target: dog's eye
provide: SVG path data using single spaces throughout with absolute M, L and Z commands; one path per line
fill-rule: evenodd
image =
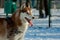
M 27 14 L 29 15 L 28 11 Z

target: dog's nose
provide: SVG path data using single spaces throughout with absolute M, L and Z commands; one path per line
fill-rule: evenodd
M 33 20 L 35 17 L 32 17 Z

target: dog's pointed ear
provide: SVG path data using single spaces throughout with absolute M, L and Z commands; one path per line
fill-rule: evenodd
M 24 2 L 21 6 L 21 10 L 25 8 L 26 6 Z
M 29 8 L 31 8 L 30 2 L 28 5 Z
M 26 3 L 26 7 L 31 8 L 30 5 L 30 3 Z
M 28 7 L 29 8 L 31 8 L 29 4 Z

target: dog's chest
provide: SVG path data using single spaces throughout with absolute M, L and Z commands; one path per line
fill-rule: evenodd
M 14 38 L 16 40 L 17 40 L 25 35 L 26 32 L 28 28 L 28 24 L 25 24 L 21 26 L 18 26 L 18 31 L 20 31 L 20 33 L 16 34 Z
M 28 26 L 28 24 L 27 23 L 23 24 L 23 25 L 18 27 L 18 31 L 20 31 L 25 32 L 23 31 L 27 30 Z

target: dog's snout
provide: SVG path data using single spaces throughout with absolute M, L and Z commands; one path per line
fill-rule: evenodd
M 33 20 L 35 17 L 32 17 Z

